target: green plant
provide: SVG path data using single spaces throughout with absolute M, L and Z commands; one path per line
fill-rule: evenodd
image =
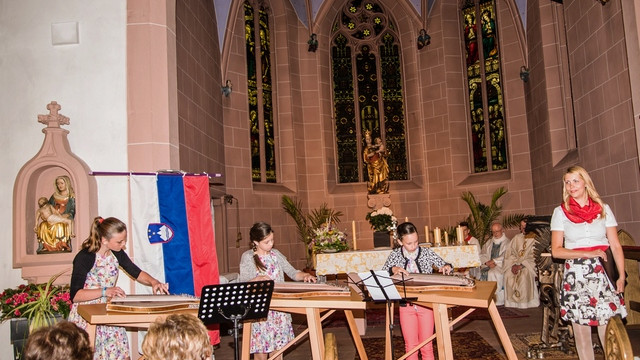
M 66 285 L 61 286 L 53 284 L 62 273 L 58 273 L 50 278 L 48 282 L 43 284 L 35 284 L 21 285 L 16 288 L 5 289 L 0 295 L 2 313 L 1 311 L 0 321 L 5 321 L 14 318 L 27 318 L 29 322 L 29 326 L 31 331 L 40 327 L 50 325 L 53 323 L 55 315 L 60 315 L 64 318 L 68 317 L 71 306 L 69 287 Z
M 389 229 L 392 225 L 393 221 L 397 221 L 396 217 L 394 216 L 392 210 L 384 206 L 379 209 L 368 213 L 365 218 L 365 219 L 369 221 L 371 228 L 375 231 L 389 232 Z
M 477 238 L 481 246 L 491 237 L 491 226 L 500 216 L 502 212 L 502 205 L 497 204 L 499 199 L 508 192 L 504 187 L 500 187 L 493 192 L 490 205 L 486 205 L 477 201 L 471 192 L 463 192 L 461 197 L 468 205 L 471 212 L 466 220 L 469 225 L 469 229 L 472 235 Z M 527 216 L 523 214 L 510 214 L 503 219 L 502 224 L 504 228 L 511 228 L 519 225 L 520 220 Z
M 313 231 L 319 228 L 325 224 L 336 224 L 340 222 L 340 217 L 344 214 L 340 211 L 337 211 L 329 208 L 327 204 L 323 203 L 319 208 L 311 210 L 311 213 L 306 213 L 303 209 L 302 201 L 296 198 L 292 198 L 286 195 L 282 195 L 281 203 L 285 212 L 290 215 L 296 224 L 299 237 L 301 241 L 305 244 L 306 254 L 306 264 L 307 268 L 313 268 L 313 248 L 309 246 L 313 238 Z

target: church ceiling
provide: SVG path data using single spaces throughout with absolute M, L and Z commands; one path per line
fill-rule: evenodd
M 346 0 L 285 0 L 290 2 L 302 24 L 308 29 L 313 24 L 321 7 L 329 4 L 326 4 L 335 1 L 343 2 Z M 222 48 L 224 42 L 225 32 L 227 28 L 227 24 L 233 1 L 229 0 L 213 0 L 217 19 L 220 48 Z M 425 16 L 429 16 L 431 10 L 437 1 L 452 1 L 450 0 L 396 0 L 399 1 L 405 1 L 411 4 L 411 5 L 421 19 Z M 526 29 L 526 4 L 527 0 L 504 0 L 511 1 L 516 4 L 518 11 L 523 23 L 523 28 Z M 423 21 L 425 24 L 427 21 Z

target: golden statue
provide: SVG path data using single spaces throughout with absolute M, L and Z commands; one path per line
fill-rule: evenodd
M 34 229 L 37 235 L 39 246 L 38 252 L 71 251 L 70 242 L 71 237 L 75 236 L 73 232 L 73 220 L 69 218 L 62 216 L 54 206 L 49 203 L 46 197 L 40 197 L 38 201 L 39 208 L 36 212 L 36 221 L 38 222 Z
M 388 181 L 389 173 L 389 167 L 387 162 L 388 152 L 385 146 L 382 142 L 381 138 L 377 137 L 373 143 L 370 130 L 365 130 L 365 141 L 366 145 L 363 154 L 364 161 L 367 165 L 368 177 L 367 189 L 369 194 L 387 194 L 389 187 Z

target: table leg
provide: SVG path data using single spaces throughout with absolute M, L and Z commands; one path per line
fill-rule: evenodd
M 385 306 L 385 322 L 386 326 L 385 331 L 385 360 L 393 360 L 392 347 L 392 334 L 390 330 L 390 325 L 393 319 L 394 313 L 394 302 L 389 305 Z
M 517 356 L 510 340 L 507 332 L 502 321 L 496 306 L 494 300 L 492 299 L 489 305 L 488 310 L 490 314 L 492 321 L 497 332 L 503 347 L 506 355 L 509 360 L 517 360 Z
M 243 322 L 242 339 L 242 344 L 240 360 L 250 360 L 250 349 L 251 333 L 251 329 L 252 323 L 250 322 L 245 322 L 244 324 Z
M 351 334 L 353 338 L 360 360 L 368 360 L 360 334 L 358 329 L 356 323 L 352 310 L 344 310 L 345 316 L 347 320 Z
M 453 355 L 451 337 L 448 318 L 447 305 L 445 304 L 437 304 L 433 304 L 434 319 L 436 331 L 436 335 L 438 350 L 438 356 L 439 360 L 453 360 Z
M 324 355 L 324 341 L 321 324 L 320 315 L 320 310 L 316 308 L 307 308 L 306 311 L 307 320 L 309 332 L 309 340 L 311 348 L 313 360 L 322 360 Z
M 91 345 L 92 349 L 96 350 L 95 349 L 95 345 L 96 331 L 96 325 L 94 325 L 87 323 L 87 327 L 86 330 L 89 336 L 89 342 Z

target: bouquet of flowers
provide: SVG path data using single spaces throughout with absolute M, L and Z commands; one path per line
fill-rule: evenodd
M 68 285 L 53 285 L 53 283 L 58 276 L 54 276 L 45 284 L 34 284 L 20 285 L 16 288 L 9 288 L 0 293 L 0 322 L 15 318 L 23 317 L 30 319 L 32 328 L 50 324 L 52 318 L 56 315 L 60 315 L 64 318 L 68 317 L 72 304 Z
M 366 215 L 366 220 L 368 220 L 371 225 L 371 228 L 375 231 L 388 232 L 390 227 L 392 226 L 393 221 L 397 221 L 396 217 L 393 214 L 392 210 L 387 207 L 383 207 L 377 210 L 370 212 Z
M 336 252 L 348 250 L 348 246 L 346 236 L 342 231 L 332 227 L 330 223 L 329 223 L 311 231 L 312 239 L 309 245 L 310 249 L 317 253 L 318 252 L 329 251 Z

